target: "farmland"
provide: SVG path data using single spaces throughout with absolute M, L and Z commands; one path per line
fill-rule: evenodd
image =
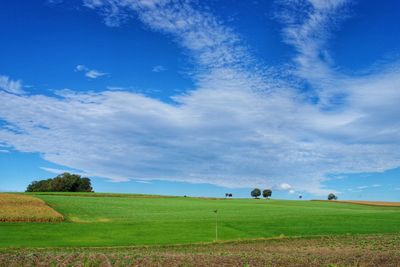
M 388 207 L 400 207 L 400 202 L 392 202 L 374 201 L 335 201 L 338 203 L 347 203 L 363 205 L 377 206 Z
M 131 266 L 397 266 L 400 261 L 400 236 L 392 234 L 384 235 L 352 235 L 321 237 L 264 239 L 206 244 L 194 244 L 171 246 L 130 247 L 106 248 L 65 248 L 29 249 L 0 249 L 0 266 Z
M 43 200 L 30 196 L 26 195 L 6 194 L 0 194 L 0 222 L 59 222 L 63 220 L 63 216 L 48 206 L 46 204 Z
M 182 244 L 211 242 L 215 241 L 215 215 L 214 210 L 218 210 L 218 241 L 238 240 L 259 238 L 359 234 L 391 234 L 400 232 L 400 207 L 381 207 L 330 202 L 240 199 L 211 199 L 131 195 L 83 194 L 38 194 L 35 195 L 64 216 L 66 222 L 56 223 L 0 223 L 0 247 L 28 248 L 37 247 L 97 247 Z

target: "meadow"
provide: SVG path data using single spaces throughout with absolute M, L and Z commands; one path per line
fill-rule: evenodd
M 371 234 L 400 234 L 400 207 L 385 207 L 328 202 L 251 199 L 214 199 L 133 195 L 81 194 L 28 194 L 42 200 L 64 217 L 65 222 L 51 223 L 21 222 L 15 223 L 3 221 L 0 225 L 0 248 L 101 247 L 157 245 L 204 243 L 215 241 L 215 233 L 216 215 L 213 210 L 218 210 L 218 241 L 239 240 L 278 237 L 299 237 Z

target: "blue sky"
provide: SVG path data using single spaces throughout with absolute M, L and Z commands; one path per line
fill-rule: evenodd
M 26 0 L 0 2 L 0 28 L 3 35 L 0 52 L 0 191 L 22 191 L 30 181 L 54 176 L 64 170 L 91 176 L 96 191 L 151 193 L 184 195 L 223 196 L 226 191 L 240 197 L 248 197 L 251 187 L 272 188 L 274 197 L 296 199 L 300 193 L 306 198 L 325 198 L 329 192 L 336 192 L 341 199 L 399 200 L 400 186 L 400 104 L 400 25 L 398 1 L 295 0 L 257 1 L 89 0 Z

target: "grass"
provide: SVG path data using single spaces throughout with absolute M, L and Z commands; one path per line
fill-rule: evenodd
M 175 244 L 184 244 L 200 242 L 213 242 L 215 235 L 215 214 L 213 210 L 218 209 L 219 231 L 219 240 L 238 240 L 252 238 L 262 238 L 282 236 L 311 236 L 322 235 L 367 234 L 400 233 L 400 207 L 379 207 L 353 204 L 310 201 L 259 200 L 249 199 L 206 199 L 177 197 L 173 198 L 157 197 L 107 196 L 90 193 L 92 197 L 83 196 L 78 194 L 42 194 L 36 195 L 64 216 L 66 222 L 49 224 L 35 223 L 0 223 L 0 247 L 96 247 Z
M 61 248 L 39 249 L 6 249 L 0 250 L 0 266 L 398 266 L 400 261 L 400 235 L 396 234 L 388 235 L 358 235 L 329 237 L 295 238 L 271 239 L 218 243 L 202 245 L 157 246 L 145 247 L 105 248 Z
M 63 216 L 51 208 L 42 200 L 38 198 L 31 196 L 26 195 L 6 194 L 0 194 L 0 222 L 59 222 L 63 220 Z

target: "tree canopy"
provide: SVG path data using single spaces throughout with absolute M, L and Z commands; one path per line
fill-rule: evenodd
M 43 180 L 35 181 L 28 185 L 26 192 L 93 192 L 93 188 L 92 188 L 90 179 L 86 177 L 81 177 L 81 175 L 71 174 L 66 172 L 55 177 L 55 178 Z
M 272 190 L 270 189 L 264 189 L 262 193 L 263 197 L 266 198 L 273 196 L 272 195 Z
M 337 196 L 335 194 L 331 193 L 328 195 L 328 200 L 337 200 Z
M 255 198 L 258 198 L 261 194 L 261 190 L 258 188 L 256 188 L 251 191 L 251 196 Z

